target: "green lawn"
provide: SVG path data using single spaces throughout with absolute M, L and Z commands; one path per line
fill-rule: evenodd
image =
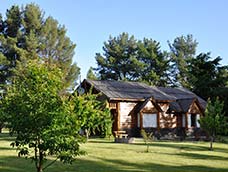
M 49 172 L 111 172 L 117 171 L 126 172 L 136 171 L 153 172 L 206 172 L 210 171 L 227 172 L 228 170 L 228 144 L 214 143 L 215 149 L 213 152 L 208 150 L 208 143 L 204 142 L 155 142 L 151 143 L 149 154 L 145 152 L 146 148 L 141 139 L 137 139 L 135 144 L 117 144 L 112 142 L 112 140 L 98 139 L 92 139 L 87 143 L 82 145 L 82 149 L 86 150 L 88 154 L 80 157 L 71 165 L 66 165 L 58 162 L 46 170 Z M 29 172 L 36 171 L 30 159 L 18 158 L 16 150 L 9 146 L 11 139 L 6 133 L 0 135 L 0 172 Z

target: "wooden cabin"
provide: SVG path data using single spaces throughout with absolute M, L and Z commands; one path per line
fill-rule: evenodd
M 135 82 L 113 81 L 106 80 L 104 81 L 95 81 L 86 79 L 81 83 L 80 87 L 87 92 L 92 88 L 92 93 L 96 94 L 100 93 L 100 100 L 107 100 L 113 119 L 113 131 L 126 131 L 131 136 L 136 136 L 140 135 L 140 130 L 143 129 L 152 131 L 160 135 L 160 136 L 172 133 L 176 135 L 180 135 L 184 133 L 195 131 L 201 127 L 198 121 L 203 114 L 206 106 L 206 101 L 205 101 L 192 92 L 184 88 L 176 88 L 154 87 L 148 85 L 144 83 Z

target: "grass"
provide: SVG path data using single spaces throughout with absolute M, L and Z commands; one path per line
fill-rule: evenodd
M 132 172 L 174 172 L 215 172 L 228 172 L 228 144 L 220 143 L 215 143 L 214 146 L 215 147 L 214 151 L 208 151 L 208 142 L 154 142 L 150 144 L 149 153 L 146 153 L 146 147 L 144 144 L 142 139 L 137 139 L 135 144 L 121 144 L 113 143 L 113 140 L 101 139 L 90 139 L 88 143 L 82 145 L 82 149 L 87 151 L 87 155 L 76 158 L 78 159 L 71 165 L 66 165 L 58 162 L 46 170 L 49 172 Z M 31 172 L 36 171 L 33 164 L 30 159 L 18 158 L 17 155 L 16 149 L 9 146 L 12 139 L 6 133 L 0 134 L 0 171 L 5 172 Z

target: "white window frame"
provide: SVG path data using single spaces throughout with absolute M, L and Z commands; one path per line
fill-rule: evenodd
M 196 127 L 199 128 L 200 128 L 200 123 L 199 122 L 200 118 L 200 114 L 196 114 Z
M 191 121 L 192 123 L 191 118 L 191 114 L 189 114 L 187 115 L 188 119 L 187 121 L 188 123 L 187 124 L 188 128 L 191 128 Z

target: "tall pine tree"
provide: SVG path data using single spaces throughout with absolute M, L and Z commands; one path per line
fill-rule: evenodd
M 160 43 L 154 40 L 145 38 L 144 37 L 143 41 L 139 41 L 138 44 L 138 49 L 137 58 L 140 62 L 144 64 L 144 67 L 138 71 L 140 80 L 146 82 L 151 85 L 160 86 L 166 86 L 170 81 L 168 74 L 168 71 L 170 67 L 169 65 L 169 61 L 167 53 L 160 50 Z
M 136 57 L 137 49 L 137 42 L 133 35 L 129 37 L 128 33 L 123 33 L 117 37 L 110 37 L 108 41 L 104 43 L 103 51 L 104 51 L 103 55 L 99 53 L 97 53 L 95 58 L 97 62 L 98 65 L 97 70 L 102 80 L 108 79 L 117 80 L 133 80 L 137 79 L 138 76 L 134 69 L 144 64 L 140 63 L 138 65 L 138 61 Z
M 188 35 L 186 36 L 182 36 L 175 38 L 173 43 L 168 42 L 170 49 L 171 65 L 172 65 L 170 73 L 171 76 L 173 81 L 172 84 L 174 86 L 182 86 L 188 88 L 190 88 L 190 85 L 188 83 L 188 71 L 187 67 L 189 63 L 189 61 L 195 57 L 196 51 L 196 50 L 198 43 L 193 37 L 192 35 Z
M 160 51 L 160 43 L 150 39 L 145 39 L 141 41 L 135 39 L 134 36 L 130 36 L 126 33 L 123 33 L 116 37 L 110 37 L 108 41 L 104 43 L 103 51 L 104 51 L 103 55 L 99 53 L 96 54 L 96 59 L 98 66 L 96 69 L 98 71 L 99 77 L 103 80 L 107 79 L 110 80 L 118 80 L 139 81 L 146 82 L 152 85 L 163 86 L 167 85 L 168 81 L 168 77 L 167 72 L 169 68 L 169 62 L 165 52 Z
M 74 53 L 75 44 L 73 44 L 69 37 L 66 36 L 66 30 L 64 26 L 62 26 L 54 19 L 52 17 L 44 18 L 44 14 L 38 6 L 32 3 L 27 5 L 23 8 L 24 7 L 13 6 L 8 10 L 7 10 L 5 19 L 0 18 L 0 61 L 1 63 L 0 68 L 0 72 L 1 84 L 7 83 L 7 79 L 11 74 L 11 69 L 15 67 L 17 60 L 26 62 L 27 57 L 31 59 L 41 58 L 45 63 L 49 63 L 57 65 L 61 69 L 64 74 L 64 80 L 66 87 L 73 86 L 78 75 L 80 71 L 77 66 L 72 60 Z

